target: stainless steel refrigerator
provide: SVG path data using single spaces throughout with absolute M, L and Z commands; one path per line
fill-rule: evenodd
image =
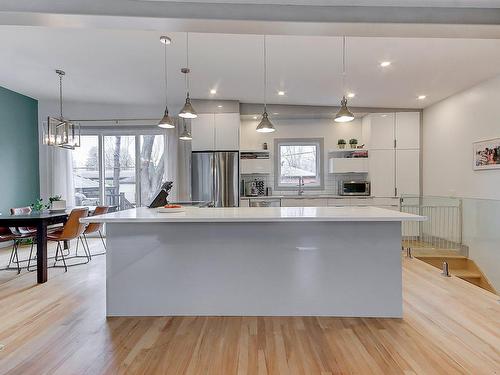
M 212 207 L 235 207 L 239 206 L 239 152 L 235 151 L 204 151 L 202 152 L 192 152 L 192 162 L 191 166 L 192 196 L 192 201 L 199 201 L 212 202 Z

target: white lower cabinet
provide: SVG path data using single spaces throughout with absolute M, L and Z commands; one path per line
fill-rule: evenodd
M 240 202 L 240 207 L 249 207 L 249 199 L 241 199 Z
M 308 199 L 306 198 L 282 198 L 281 201 L 281 206 L 284 207 L 326 207 L 327 205 L 327 199 L 317 198 Z

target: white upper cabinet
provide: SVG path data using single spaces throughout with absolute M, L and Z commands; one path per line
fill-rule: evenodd
M 416 150 L 396 150 L 396 181 L 397 195 L 400 196 L 404 194 L 407 195 L 418 195 L 420 190 L 420 171 L 419 150 L 415 149 Z
M 239 113 L 210 113 L 208 114 L 199 114 L 197 118 L 191 120 L 192 146 L 192 151 L 213 151 L 211 150 L 232 151 L 239 150 L 239 141 L 240 119 Z
M 240 113 L 222 113 L 220 114 L 215 114 L 215 145 L 217 150 L 221 150 L 232 151 L 239 150 Z
M 395 130 L 395 139 L 397 140 L 396 149 L 420 149 L 420 112 L 400 112 L 396 113 Z
M 213 113 L 209 114 L 198 114 L 197 118 L 191 120 L 192 146 L 192 151 L 206 151 L 215 150 L 215 118 Z
M 366 143 L 368 148 L 373 149 L 393 149 L 395 136 L 394 131 L 395 113 L 380 114 L 376 114 L 370 114 L 367 120 L 364 124 L 363 133 L 363 139 Z

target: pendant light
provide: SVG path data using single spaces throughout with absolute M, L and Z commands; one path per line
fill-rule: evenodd
M 346 79 L 346 38 L 347 37 L 343 36 L 343 40 L 342 63 L 342 79 L 343 97 L 341 101 L 341 106 L 335 117 L 334 121 L 340 123 L 354 121 L 354 116 L 347 106 L 347 100 L 345 96 L 346 87 L 345 83 Z
M 266 40 L 266 36 L 264 35 L 263 45 L 264 65 L 264 111 L 262 115 L 262 119 L 255 130 L 258 132 L 266 133 L 273 132 L 276 130 L 274 126 L 270 121 L 268 117 L 267 108 L 267 57 Z
M 58 69 L 54 72 L 59 76 L 59 108 L 60 110 L 59 117 L 48 117 L 47 122 L 47 127 L 44 129 L 43 144 L 69 149 L 75 149 L 76 147 L 80 147 L 80 125 L 64 119 L 63 112 L 63 85 L 62 80 L 66 73 L 62 70 Z
M 183 129 L 179 137 L 180 140 L 188 141 L 192 140 L 192 136 L 190 130 L 189 132 L 186 126 L 186 122 L 184 118 L 183 120 Z
M 197 118 L 197 114 L 193 107 L 191 103 L 189 91 L 190 88 L 189 83 L 189 75 L 190 71 L 189 64 L 189 33 L 186 33 L 186 67 L 181 69 L 181 71 L 185 76 L 186 98 L 185 104 L 180 113 L 179 112 L 179 117 L 192 119 L 193 118 Z
M 171 45 L 171 39 L 166 36 L 161 36 L 160 41 L 164 46 L 164 68 L 165 90 L 165 109 L 164 114 L 158 125 L 161 128 L 175 128 L 173 120 L 169 115 L 168 106 L 168 91 L 167 68 L 167 45 Z

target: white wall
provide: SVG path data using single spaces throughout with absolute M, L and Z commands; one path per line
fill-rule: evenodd
M 475 171 L 472 168 L 473 162 L 472 143 L 476 141 L 500 137 L 500 76 L 499 76 L 446 99 L 424 110 L 423 119 L 423 195 L 451 196 L 464 197 L 463 204 L 463 241 L 469 248 L 469 257 L 476 262 L 496 289 L 500 292 L 500 253 L 499 249 L 500 239 L 498 232 L 500 225 L 500 169 Z
M 473 162 L 472 143 L 476 141 L 500 137 L 500 76 L 453 96 L 425 109 L 423 115 L 423 195 L 455 196 L 473 198 L 486 198 L 500 200 L 500 170 L 488 170 L 476 171 L 472 169 Z
M 276 128 L 276 132 L 270 133 L 260 133 L 255 130 L 260 120 L 246 120 L 241 122 L 240 137 L 240 149 L 247 150 L 262 149 L 263 143 L 267 142 L 271 154 L 273 156 L 274 138 L 324 138 L 324 164 L 325 192 L 334 193 L 336 188 L 333 176 L 328 174 L 328 150 L 336 149 L 338 139 L 343 137 L 347 142 L 352 138 L 358 139 L 359 144 L 363 144 L 361 129 L 361 119 L 356 119 L 349 123 L 336 124 L 332 119 L 271 119 Z M 274 184 L 271 175 L 269 184 L 274 188 Z M 315 190 L 314 194 L 321 193 Z

